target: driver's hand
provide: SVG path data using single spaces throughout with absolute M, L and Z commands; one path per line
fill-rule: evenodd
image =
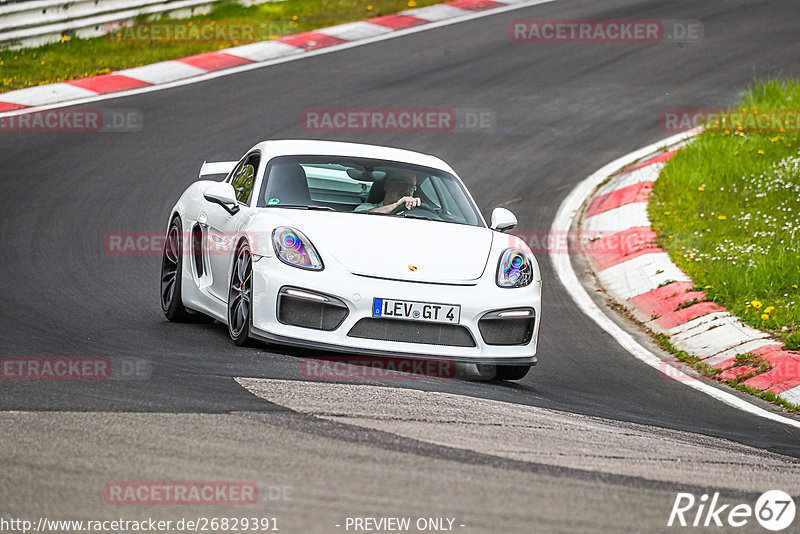
M 421 203 L 421 199 L 416 197 L 407 196 L 400 198 L 397 202 L 397 207 L 404 203 L 407 210 L 410 210 L 420 205 Z

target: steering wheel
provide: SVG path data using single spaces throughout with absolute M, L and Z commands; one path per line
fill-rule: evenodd
M 406 211 L 405 203 L 401 203 L 392 210 L 389 214 L 392 215 L 397 215 Z
M 390 215 L 399 215 L 406 212 L 432 218 L 436 220 L 440 220 L 442 218 L 426 204 L 421 204 L 417 207 L 410 210 L 406 209 L 405 203 L 403 203 L 394 208 L 390 213 Z

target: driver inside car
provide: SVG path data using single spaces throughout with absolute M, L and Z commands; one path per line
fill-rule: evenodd
M 382 202 L 376 204 L 372 203 L 363 203 L 356 207 L 354 212 L 367 212 L 390 214 L 404 203 L 406 210 L 410 210 L 420 205 L 421 199 L 413 196 L 416 190 L 417 178 L 414 173 L 407 171 L 398 171 L 386 177 L 384 183 L 385 194 Z

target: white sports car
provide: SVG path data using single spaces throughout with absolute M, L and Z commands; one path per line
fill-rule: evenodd
M 161 274 L 161 306 L 168 320 L 186 320 L 199 313 L 226 324 L 232 341 L 243 346 L 251 337 L 271 343 L 378 356 L 437 358 L 495 366 L 497 379 L 521 380 L 535 362 L 541 303 L 541 278 L 538 264 L 525 242 L 506 232 L 518 223 L 511 211 L 495 208 L 489 227 L 464 186 L 451 167 L 437 157 L 399 149 L 350 143 L 307 140 L 277 140 L 258 143 L 238 161 L 203 163 L 199 180 L 188 187 L 170 213 Z M 220 182 L 204 178 L 225 175 Z

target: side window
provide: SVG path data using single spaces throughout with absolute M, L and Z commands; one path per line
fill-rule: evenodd
M 248 203 L 251 196 L 255 178 L 255 174 L 259 164 L 260 158 L 258 154 L 252 154 L 245 159 L 234 171 L 231 179 L 231 183 L 235 190 L 237 200 L 242 203 Z
M 474 224 L 473 220 L 468 220 L 464 215 L 465 212 L 451 192 L 447 187 L 457 187 L 455 182 L 449 181 L 446 183 L 436 177 L 435 189 L 440 192 L 442 201 L 446 211 L 460 221 L 462 221 L 468 224 Z M 461 194 L 459 198 L 464 197 Z M 470 210 L 465 211 L 469 213 Z
M 438 208 L 442 207 L 431 180 L 433 179 L 426 177 L 419 185 L 419 189 L 422 194 L 432 203 Z

